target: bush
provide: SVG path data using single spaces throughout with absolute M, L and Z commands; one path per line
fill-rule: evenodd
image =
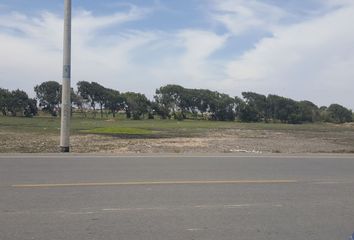
M 178 120 L 179 121 L 183 121 L 185 118 L 182 112 L 175 112 L 174 115 L 174 119 Z

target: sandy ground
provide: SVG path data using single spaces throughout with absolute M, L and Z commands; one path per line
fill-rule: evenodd
M 71 137 L 71 148 L 72 152 L 81 153 L 88 153 L 92 152 L 103 153 L 189 153 L 193 152 L 198 153 L 225 153 L 242 152 L 265 153 L 354 153 L 354 137 L 352 131 L 335 133 L 315 132 L 259 130 L 231 129 L 210 131 L 202 137 L 185 137 L 165 138 L 143 139 L 136 138 L 130 139 L 104 135 L 75 135 Z M 22 133 L 23 134 L 0 131 L 0 152 L 4 153 L 23 152 L 41 152 L 45 153 L 58 152 L 59 137 L 53 134 L 45 135 Z

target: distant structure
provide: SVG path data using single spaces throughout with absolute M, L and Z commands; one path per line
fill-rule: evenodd
M 64 0 L 64 39 L 63 62 L 63 71 L 62 94 L 61 117 L 61 125 L 60 144 L 60 148 L 61 152 L 70 152 L 70 126 L 71 104 L 70 96 L 71 94 L 71 34 L 71 18 L 72 0 Z

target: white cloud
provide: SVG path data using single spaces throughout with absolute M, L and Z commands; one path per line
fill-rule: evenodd
M 294 24 L 285 24 L 282 20 L 291 15 L 281 8 L 253 0 L 212 0 L 211 17 L 226 27 L 229 31 L 220 35 L 212 30 L 186 27 L 169 31 L 149 30 L 139 30 L 123 27 L 124 23 L 144 20 L 154 10 L 132 6 L 126 11 L 104 16 L 96 16 L 91 12 L 83 10 L 75 12 L 73 22 L 73 86 L 80 80 L 101 82 L 105 86 L 125 91 L 140 91 L 151 97 L 157 87 L 170 83 L 179 84 L 189 87 L 214 89 L 234 95 L 239 95 L 241 91 L 257 91 L 263 93 L 273 93 L 300 99 L 309 99 L 320 105 L 338 102 L 353 108 L 352 94 L 354 74 L 354 32 L 349 25 L 354 19 L 354 5 L 345 0 L 327 0 L 323 5 L 327 14 L 317 14 L 309 20 Z M 61 81 L 62 61 L 62 18 L 50 12 L 44 12 L 35 17 L 18 13 L 0 15 L 0 51 L 0 86 L 11 89 L 20 88 L 33 93 L 33 86 L 44 81 L 52 80 Z M 252 49 L 248 49 L 236 59 L 224 56 L 218 51 L 233 43 L 238 37 L 260 29 L 268 31 L 271 37 L 261 39 Z
M 133 7 L 127 12 L 120 13 L 98 17 L 87 11 L 82 10 L 74 14 L 73 23 L 72 55 L 73 71 L 73 87 L 79 80 L 96 81 L 106 86 L 124 91 L 138 91 L 146 93 L 151 97 L 155 89 L 163 84 L 174 83 L 197 87 L 206 79 L 216 78 L 215 73 L 218 69 L 212 66 L 210 56 L 216 51 L 221 48 L 227 39 L 227 35 L 220 36 L 212 32 L 190 29 L 168 32 L 131 30 L 118 28 L 122 23 L 142 19 L 151 11 Z M 47 80 L 54 80 L 61 81 L 62 41 L 62 19 L 56 15 L 45 11 L 38 17 L 31 17 L 18 13 L 14 13 L 0 17 L 0 41 L 4 44 L 0 45 L 0 50 L 7 60 L 0 60 L 1 86 L 9 89 L 20 88 L 32 93 L 33 86 Z M 106 28 L 110 34 L 101 34 Z
M 261 29 L 265 31 L 272 30 L 279 23 L 281 19 L 289 15 L 282 9 L 276 6 L 267 4 L 260 1 L 254 0 L 212 0 L 212 11 L 211 15 L 214 20 L 226 26 L 230 32 L 234 34 L 239 35 L 245 32 L 256 29 Z
M 208 80 L 215 80 L 215 77 L 220 77 L 215 75 L 216 70 L 213 66 L 213 61 L 209 57 L 215 52 L 219 49 L 223 47 L 227 39 L 227 35 L 220 36 L 214 33 L 205 31 L 193 30 L 186 30 L 178 33 L 178 40 L 182 42 L 182 47 L 185 49 L 183 54 L 179 60 L 176 64 L 184 73 L 184 78 L 188 79 L 188 81 L 193 81 L 193 80 L 198 82 Z
M 228 72 L 229 78 L 223 83 L 233 85 L 233 89 L 251 90 L 260 91 L 266 93 L 272 92 L 300 99 L 309 99 L 321 104 L 328 104 L 335 101 L 354 107 L 352 100 L 352 90 L 354 86 L 354 49 L 353 45 L 354 39 L 354 31 L 347 25 L 354 20 L 354 6 L 348 6 L 338 9 L 316 19 L 307 21 L 275 30 L 272 37 L 261 40 L 256 46 L 228 65 Z
M 119 12 L 112 15 L 101 16 L 97 17 L 93 15 L 91 11 L 82 10 L 76 14 L 74 24 L 75 29 L 76 27 L 76 33 L 93 33 L 100 29 L 109 27 L 128 22 L 135 21 L 141 19 L 147 15 L 152 10 L 145 8 L 139 8 L 133 5 L 130 5 L 130 10 L 127 12 Z
M 49 12 L 45 12 L 36 17 L 31 17 L 18 13 L 13 13 L 0 16 L 0 51 L 2 55 L 0 62 L 0 77 L 1 87 L 10 88 L 10 89 L 21 88 L 33 93 L 33 86 L 44 81 L 52 80 L 61 81 L 62 47 L 62 42 L 63 22 L 62 18 Z M 130 52 L 142 46 L 150 41 L 154 38 L 153 34 L 129 31 L 124 33 L 101 38 L 102 34 L 98 31 L 106 28 L 117 27 L 123 23 L 140 19 L 144 17 L 148 12 L 146 9 L 139 9 L 133 6 L 129 11 L 106 16 L 95 16 L 91 13 L 86 11 L 80 11 L 75 13 L 73 20 L 73 50 L 72 54 L 73 62 L 73 85 L 80 80 L 95 81 L 112 84 L 113 79 L 119 77 L 119 72 L 126 67 L 128 68 Z
M 351 0 L 316 0 L 320 3 L 325 4 L 329 6 L 338 6 L 336 7 L 351 6 L 349 5 L 353 6 L 354 2 Z

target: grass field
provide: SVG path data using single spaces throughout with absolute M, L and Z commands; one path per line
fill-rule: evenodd
M 216 121 L 198 120 L 186 120 L 182 121 L 170 120 L 130 120 L 118 118 L 118 119 L 85 118 L 73 117 L 71 123 L 72 134 L 84 133 L 121 134 L 119 133 L 132 134 L 151 134 L 154 132 L 157 134 L 162 134 L 166 132 L 172 133 L 187 130 L 196 133 L 210 129 L 226 129 L 231 128 L 257 130 L 273 130 L 296 131 L 346 131 L 354 131 L 351 125 L 343 124 L 339 125 L 323 123 L 307 124 L 300 124 L 294 125 L 290 124 L 270 123 L 251 123 L 229 122 Z M 18 117 L 8 117 L 0 116 L 0 129 L 3 130 L 26 132 L 43 132 L 58 133 L 60 129 L 60 118 L 48 117 L 36 117 L 32 118 Z
M 84 137 L 88 135 L 93 135 L 125 139 L 129 139 L 133 138 L 137 139 L 178 138 L 212 138 L 216 136 L 235 138 L 263 140 L 263 142 L 279 135 L 284 134 L 288 136 L 299 137 L 299 141 L 304 138 L 306 139 L 328 141 L 332 143 L 346 145 L 342 148 L 334 149 L 338 152 L 352 152 L 347 146 L 354 145 L 354 129 L 353 125 L 347 124 L 339 125 L 322 123 L 294 125 L 274 123 L 252 123 L 226 122 L 199 120 L 187 120 L 183 121 L 169 120 L 127 120 L 121 116 L 116 119 L 86 118 L 74 117 L 71 124 L 72 136 Z M 60 129 L 60 118 L 56 118 L 45 116 L 32 118 L 14 117 L 8 117 L 0 116 L 0 144 L 4 145 L 0 148 L 0 152 L 23 152 L 32 151 L 30 145 L 26 147 L 26 143 L 21 141 L 37 139 L 36 143 L 41 143 L 44 147 L 33 150 L 35 152 L 46 152 L 47 143 L 45 138 L 41 139 L 44 135 L 52 139 L 49 152 L 57 145 L 57 141 Z M 282 150 L 272 149 L 273 152 L 285 152 Z M 13 142 L 14 148 L 11 147 L 11 142 Z M 281 139 L 273 139 L 276 141 Z

